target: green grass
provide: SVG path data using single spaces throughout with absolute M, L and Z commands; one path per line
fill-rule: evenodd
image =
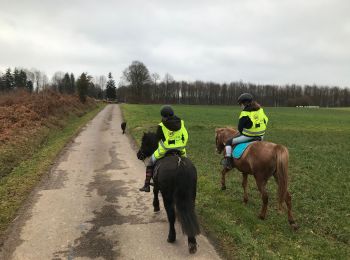
M 276 185 L 273 179 L 268 182 L 269 198 L 269 207 L 266 221 L 256 218 L 262 203 L 253 177 L 249 176 L 249 201 L 247 205 L 242 204 L 243 192 L 241 185 L 242 176 L 236 171 L 231 173 L 227 179 L 228 190 L 220 191 L 220 165 L 221 155 L 215 154 L 215 146 L 214 131 L 216 127 L 235 126 L 240 111 L 238 107 L 216 106 L 174 106 L 177 115 L 184 119 L 189 133 L 188 154 L 197 167 L 199 177 L 197 203 L 197 210 L 206 231 L 214 237 L 226 258 L 254 259 L 349 259 L 350 255 L 350 111 L 346 109 L 337 110 L 331 109 L 283 108 L 264 108 L 270 120 L 266 140 L 282 144 L 288 147 L 290 154 L 289 174 L 294 216 L 301 228 L 296 232 L 292 231 L 288 225 L 286 213 L 277 214 Z M 160 105 L 122 105 L 124 116 L 128 122 L 128 129 L 139 143 L 142 132 L 155 128 L 160 119 L 159 113 Z
M 39 133 L 45 134 L 45 138 L 43 141 L 39 134 L 32 138 L 34 139 L 28 141 L 26 149 L 32 152 L 31 156 L 21 162 L 15 167 L 4 177 L 0 177 L 0 237 L 1 237 L 9 224 L 14 218 L 17 211 L 30 192 L 40 179 L 43 174 L 48 170 L 59 153 L 65 145 L 79 130 L 83 126 L 95 116 L 105 105 L 101 103 L 94 107 L 91 111 L 80 117 L 75 115 L 72 115 L 60 122 L 61 127 L 45 128 Z M 12 150 L 9 154 L 17 152 L 16 150 Z M 22 149 L 19 147 L 14 147 L 11 149 Z M 22 154 L 22 152 L 18 150 L 18 154 Z

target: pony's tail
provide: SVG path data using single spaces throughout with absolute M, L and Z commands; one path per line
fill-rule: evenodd
M 196 182 L 196 169 L 191 165 L 186 165 L 181 158 L 176 177 L 176 188 L 174 196 L 175 203 L 178 217 L 182 227 L 182 231 L 189 237 L 194 237 L 200 233 L 200 229 L 196 213 L 195 212 L 195 204 Z
M 288 151 L 286 147 L 281 145 L 276 145 L 275 149 L 276 155 L 276 175 L 278 186 L 278 192 L 279 202 L 280 208 L 285 200 L 286 195 L 288 186 L 288 163 L 289 155 Z

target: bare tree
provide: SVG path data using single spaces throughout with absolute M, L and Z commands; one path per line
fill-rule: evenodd
M 42 74 L 41 83 L 41 85 L 43 89 L 47 89 L 49 87 L 48 82 L 49 84 L 49 80 L 46 74 Z
M 146 87 L 151 84 L 151 78 L 149 72 L 147 68 L 142 62 L 138 61 L 133 61 L 131 65 L 123 71 L 123 78 L 131 85 L 132 91 L 135 101 L 139 101 L 143 100 L 144 96 L 146 96 L 144 89 Z
M 38 92 L 42 86 L 41 84 L 43 75 L 41 72 L 41 71 L 34 69 L 34 80 L 36 87 L 35 85 L 36 92 Z
M 52 88 L 55 90 L 60 92 L 61 94 L 63 91 L 63 86 L 64 72 L 58 71 L 57 73 L 56 71 L 52 77 Z
M 166 73 L 164 77 L 163 82 L 167 84 L 171 83 L 175 81 L 173 77 L 173 76 L 168 73 Z
M 157 82 L 160 78 L 160 75 L 157 73 L 152 73 L 151 76 L 152 80 L 155 86 L 156 84 L 157 86 Z
M 98 82 L 101 87 L 103 93 L 104 93 L 106 88 L 107 78 L 103 75 L 101 75 L 100 77 L 99 75 Z M 105 98 L 104 95 L 103 98 Z

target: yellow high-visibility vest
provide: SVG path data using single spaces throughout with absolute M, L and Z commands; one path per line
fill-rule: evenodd
M 252 122 L 252 127 L 248 129 L 244 128 L 242 132 L 242 134 L 246 135 L 247 136 L 261 136 L 265 134 L 266 126 L 267 126 L 268 118 L 265 114 L 262 108 L 258 109 L 260 110 L 254 111 L 242 111 L 239 118 L 246 116 L 248 116 Z
M 159 141 L 158 148 L 155 152 L 154 154 L 156 159 L 163 157 L 168 150 L 172 150 L 175 149 L 180 151 L 182 156 L 186 156 L 186 146 L 188 139 L 188 133 L 184 125 L 184 121 L 182 119 L 181 122 L 181 127 L 180 129 L 176 131 L 172 131 L 165 127 L 163 123 L 160 123 L 159 126 L 161 126 L 165 139 L 164 141 L 162 140 Z

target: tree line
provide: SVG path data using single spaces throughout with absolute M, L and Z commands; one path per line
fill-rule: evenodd
M 117 89 L 117 95 L 123 102 L 140 103 L 159 103 L 182 104 L 215 105 L 230 105 L 237 104 L 237 99 L 239 95 L 245 92 L 251 93 L 255 98 L 259 102 L 265 106 L 310 106 L 333 107 L 341 107 L 350 106 L 350 92 L 348 88 L 330 87 L 324 86 L 308 85 L 304 86 L 292 85 L 281 86 L 271 85 L 258 85 L 250 83 L 237 82 L 233 82 L 229 84 L 219 84 L 211 82 L 206 82 L 198 81 L 191 83 L 183 81 L 174 81 L 170 82 L 162 82 L 158 84 L 144 84 L 139 96 L 131 86 L 124 86 Z
M 124 82 L 117 90 L 117 96 L 122 102 L 139 103 L 158 103 L 181 104 L 216 105 L 230 105 L 237 104 L 237 99 L 239 95 L 245 92 L 251 93 L 256 99 L 259 102 L 265 106 L 308 106 L 339 107 L 350 106 L 350 92 L 348 88 L 331 87 L 327 86 L 308 85 L 302 86 L 293 84 L 281 86 L 277 85 L 259 85 L 251 83 L 245 83 L 241 81 L 221 84 L 210 82 L 197 81 L 193 82 L 179 81 L 175 81 L 171 75 L 167 73 L 162 81 L 158 83 L 160 76 L 156 73 L 151 74 L 147 68 L 142 62 L 134 61 L 123 73 Z
M 31 92 L 38 92 L 49 89 L 64 94 L 73 95 L 77 94 L 82 102 L 85 102 L 87 96 L 98 99 L 102 99 L 106 98 L 114 100 L 116 99 L 116 91 L 115 82 L 111 74 L 108 75 L 108 80 L 104 75 L 93 77 L 87 73 L 82 73 L 76 80 L 73 73 L 55 72 L 50 82 L 45 73 L 35 69 L 31 70 L 14 68 L 13 72 L 9 67 L 4 74 L 0 72 L 0 94 L 21 89 L 25 89 Z
M 326 86 L 308 85 L 303 86 L 294 84 L 281 86 L 277 85 L 261 85 L 239 81 L 235 82 L 220 84 L 213 82 L 194 81 L 196 82 L 177 81 L 167 72 L 161 81 L 159 73 L 150 73 L 145 64 L 139 61 L 133 61 L 123 72 L 118 89 L 110 72 L 107 79 L 104 75 L 93 77 L 83 72 L 76 80 L 73 73 L 56 72 L 50 82 L 43 72 L 36 70 L 19 69 L 15 68 L 13 73 L 9 67 L 4 74 L 0 74 L 0 93 L 22 88 L 31 92 L 35 91 L 37 92 L 46 89 L 51 89 L 66 94 L 77 94 L 83 102 L 87 96 L 99 99 L 117 100 L 121 102 L 136 103 L 200 104 L 201 105 L 231 105 L 235 104 L 238 97 L 241 93 L 246 92 L 253 94 L 257 101 L 266 106 L 306 106 L 339 107 L 350 106 L 350 92 L 348 88 L 343 88 Z

